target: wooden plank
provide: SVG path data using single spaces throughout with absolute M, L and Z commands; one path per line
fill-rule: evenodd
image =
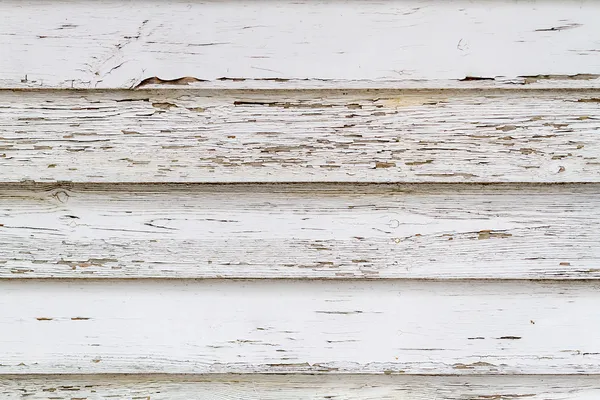
M 105 182 L 551 182 L 600 182 L 600 140 L 598 134 L 600 127 L 600 91 L 375 91 L 92 91 L 0 91 L 0 182 L 41 181 Z
M 524 83 L 542 75 L 600 74 L 597 17 L 600 7 L 596 1 L 538 2 L 452 2 L 416 0 L 399 2 L 286 0 L 253 2 L 217 1 L 200 2 L 172 1 L 148 5 L 147 1 L 102 0 L 91 3 L 87 1 L 13 1 L 0 3 L 0 87 L 106 88 L 131 88 L 152 77 L 168 80 L 183 78 L 213 81 L 223 78 L 278 81 L 292 79 L 314 81 L 331 80 L 387 82 L 391 86 L 410 80 L 459 80 L 468 77 L 492 78 L 502 77 Z
M 596 185 L 527 186 L 429 185 L 307 185 L 171 185 L 151 186 L 137 185 L 56 187 L 39 185 L 28 190 L 4 190 L 0 194 L 0 278 L 296 278 L 519 279 L 600 279 L 600 253 L 597 243 L 600 232 L 600 187 Z
M 312 372 L 329 373 L 478 374 L 595 374 L 600 372 L 599 314 L 594 311 L 600 299 L 599 284 L 587 281 L 544 283 L 508 281 L 452 282 L 411 281 L 304 281 L 268 280 L 238 281 L 229 279 L 192 281 L 170 280 L 89 281 L 41 280 L 0 281 L 0 353 L 2 357 L 1 374 L 60 373 L 289 373 Z
M 120 399 L 161 400 L 205 400 L 212 399 L 287 400 L 324 399 L 335 398 L 349 400 L 449 400 L 482 399 L 507 400 L 525 398 L 529 400 L 596 400 L 600 394 L 600 386 L 597 376 L 473 376 L 466 377 L 444 376 L 400 376 L 314 375 L 214 375 L 204 376 L 126 375 L 92 376 L 86 375 L 64 376 L 3 376 L 0 380 L 0 394 L 4 400 L 20 400 L 24 397 L 31 400 L 84 398 L 88 400 Z

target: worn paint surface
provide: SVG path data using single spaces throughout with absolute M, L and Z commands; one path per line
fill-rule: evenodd
M 599 283 L 588 282 L 548 283 L 491 281 L 487 282 L 369 281 L 198 280 L 118 281 L 0 280 L 0 353 L 2 357 L 1 373 L 248 373 L 255 372 L 288 373 L 309 372 L 338 373 L 479 374 L 571 374 L 600 372 L 600 344 L 597 339 L 600 316 L 594 309 L 600 300 Z
M 168 1 L 8 1 L 0 2 L 0 397 L 8 399 L 252 399 L 589 400 L 599 397 L 599 278 L 600 88 L 600 3 L 593 1 L 442 2 L 438 1 Z
M 0 7 L 0 84 L 6 87 L 131 88 L 153 77 L 169 80 L 189 77 L 182 85 L 200 80 L 216 81 L 221 78 L 278 81 L 290 79 L 364 81 L 382 81 L 431 80 L 451 80 L 504 77 L 524 83 L 537 79 L 528 76 L 552 75 L 600 74 L 600 65 L 597 17 L 600 7 L 596 1 L 495 2 L 367 1 L 303 1 L 201 2 L 177 1 L 163 2 L 103 0 L 94 2 L 94 8 L 84 1 L 72 2 L 3 1 Z
M 597 133 L 600 126 L 600 92 L 596 91 L 466 91 L 272 91 L 262 92 L 196 91 L 38 92 L 0 92 L 0 181 L 147 182 L 548 182 L 600 182 L 600 141 Z
M 249 278 L 414 278 L 440 279 L 468 278 L 499 279 L 596 279 L 600 277 L 600 255 L 596 240 L 599 236 L 600 188 L 595 185 L 541 186 L 504 185 L 494 186 L 460 185 L 255 185 L 214 185 L 113 185 L 43 186 L 14 188 L 0 193 L 0 278 L 65 277 L 143 278 L 211 278 L 226 277 Z
M 596 400 L 600 394 L 600 384 L 595 376 L 464 376 L 430 377 L 393 375 L 385 376 L 363 375 L 314 375 L 310 376 L 294 375 L 250 375 L 208 375 L 193 376 L 169 375 L 115 375 L 91 376 L 87 375 L 61 376 L 8 376 L 0 381 L 0 395 L 7 400 L 35 399 L 84 398 L 88 400 L 120 399 L 183 400 L 235 399 L 268 400 L 278 400 L 282 399 L 301 400 L 309 399 L 322 400 L 337 398 L 348 400 L 484 400 L 508 400 L 524 398 L 530 400 Z

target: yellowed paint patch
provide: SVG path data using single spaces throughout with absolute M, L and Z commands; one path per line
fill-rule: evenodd
M 427 95 L 415 94 L 413 95 L 406 95 L 398 97 L 393 98 L 381 99 L 379 102 L 386 107 L 393 108 L 397 108 L 428 105 L 434 106 L 441 102 L 446 102 L 446 97 Z

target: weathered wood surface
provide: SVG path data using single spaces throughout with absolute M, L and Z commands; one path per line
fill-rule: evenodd
M 238 399 L 261 400 L 325 400 L 329 399 L 362 400 L 508 400 L 524 398 L 530 400 L 596 400 L 600 394 L 600 382 L 596 376 L 459 376 L 403 376 L 399 375 L 383 376 L 348 375 L 341 376 L 331 375 L 216 375 L 202 376 L 160 375 L 44 376 L 0 376 L 0 394 L 4 400 L 80 399 L 95 400 L 115 399 L 162 400 L 191 400 Z
M 600 6 L 596 1 L 536 2 L 434 2 L 419 0 L 397 2 L 383 1 L 321 2 L 293 0 L 249 2 L 222 1 L 194 2 L 176 1 L 162 2 L 106 0 L 94 2 L 93 7 L 86 1 L 12 1 L 0 3 L 0 87 L 130 88 L 151 77 L 157 76 L 165 80 L 187 77 L 211 81 L 221 78 L 347 80 L 393 81 L 412 80 L 458 80 L 470 76 L 487 78 L 552 75 L 600 74 L 599 42 L 600 26 L 597 22 Z
M 0 397 L 4 399 L 195 399 L 224 398 L 484 400 L 590 400 L 600 397 L 600 313 L 600 245 L 600 3 L 593 1 L 538 2 L 336 1 L 287 0 L 246 2 L 224 1 L 7 1 L 0 2 Z
M 187 77 L 170 81 L 162 79 L 150 78 L 141 82 L 133 89 L 138 90 L 156 89 L 201 90 L 352 90 L 370 90 L 374 89 L 385 90 L 440 90 L 447 89 L 462 90 L 469 89 L 492 90 L 527 90 L 531 89 L 560 90 L 580 89 L 578 90 L 600 89 L 600 74 L 587 74 L 555 75 L 551 74 L 510 78 L 500 77 L 481 79 L 474 77 L 468 77 L 461 79 L 403 80 L 335 80 L 293 79 L 288 80 L 272 79 L 228 79 L 223 78 L 212 81 L 197 80 Z M 27 89 L 36 89 L 28 85 Z
M 466 282 L 398 281 L 303 281 L 269 280 L 239 281 L 230 280 L 148 280 L 108 281 L 28 280 L 0 281 L 0 353 L 2 357 L 1 374 L 60 373 L 297 373 L 302 372 L 440 374 L 600 374 L 600 313 L 595 311 L 600 300 L 599 284 L 588 281 L 543 283 L 510 281 Z
M 0 181 L 147 182 L 548 182 L 600 182 L 600 91 L 468 91 L 233 91 L 108 91 L 0 92 Z
M 496 279 L 600 279 L 600 185 L 529 186 L 499 185 L 259 185 L 157 185 L 77 186 L 70 188 L 39 185 L 28 190 L 18 189 L 5 190 L 0 193 L 0 278 L 74 277 L 133 278 L 414 278 L 437 279 L 471 278 Z

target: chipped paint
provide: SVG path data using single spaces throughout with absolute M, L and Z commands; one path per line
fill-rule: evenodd
M 139 1 L 101 0 L 91 9 L 58 1 L 20 3 L 6 2 L 0 5 L 0 46 L 4 51 L 0 63 L 0 87 L 60 88 L 77 89 L 175 87 L 239 87 L 270 88 L 379 86 L 390 87 L 409 85 L 415 87 L 434 86 L 503 85 L 507 86 L 553 84 L 549 81 L 528 83 L 537 76 L 584 77 L 598 75 L 598 15 L 600 8 L 597 2 L 506 2 L 498 5 L 473 2 L 437 2 L 434 8 L 424 0 L 410 0 L 392 3 L 363 0 L 356 2 L 315 3 L 309 0 L 283 0 L 276 3 L 246 2 L 243 13 L 232 12 L 231 3 L 156 3 L 151 6 Z M 563 79 L 561 84 L 578 84 L 585 81 Z M 437 27 L 442 30 L 440 35 L 430 34 Z M 382 46 L 382 38 L 403 38 L 387 41 Z M 332 24 L 336 26 L 336 35 L 330 33 Z M 70 54 L 56 58 L 54 54 Z
M 497 278 L 518 279 L 599 279 L 600 253 L 591 245 L 599 234 L 600 191 L 595 185 L 532 185 L 332 185 L 328 184 L 294 185 L 118 185 L 42 184 L 29 187 L 19 184 L 0 193 L 1 231 L 5 231 L 0 258 L 0 279 L 87 277 L 104 278 L 330 278 L 343 277 L 347 279 L 402 278 L 444 279 L 460 278 L 483 279 Z
M 303 373 L 426 374 L 549 374 L 598 373 L 600 352 L 596 351 L 598 318 L 576 309 L 599 302 L 597 283 L 586 281 L 545 282 L 488 280 L 484 281 L 378 280 L 247 280 L 214 279 L 206 280 L 0 280 L 1 374 L 25 373 L 144 373 L 195 374 L 220 373 Z M 577 345 L 582 354 L 561 352 L 573 344 L 572 327 L 589 326 L 577 334 Z M 43 346 L 34 346 L 22 337 L 43 338 Z M 36 321 L 41 317 L 54 319 L 50 321 Z M 487 338 L 483 340 L 468 340 L 474 337 Z
M 4 138 L 0 165 L 7 181 L 69 182 L 232 182 L 546 182 L 600 182 L 600 168 L 594 161 L 600 149 L 594 130 L 600 129 L 600 118 L 595 118 L 598 103 L 587 101 L 600 98 L 594 91 L 584 98 L 576 91 L 491 91 L 489 96 L 473 90 L 445 92 L 442 102 L 436 91 L 351 91 L 345 94 L 338 91 L 221 92 L 189 91 L 145 91 L 136 92 L 91 92 L 84 97 L 75 92 L 52 92 L 54 107 L 48 107 L 46 94 L 35 91 L 0 93 L 0 137 Z M 391 105 L 399 101 L 415 104 L 401 109 Z M 28 119 L 42 116 L 51 122 L 21 119 L 26 115 Z M 502 115 L 502 122 L 492 115 Z M 64 202 L 68 199 L 57 193 Z

